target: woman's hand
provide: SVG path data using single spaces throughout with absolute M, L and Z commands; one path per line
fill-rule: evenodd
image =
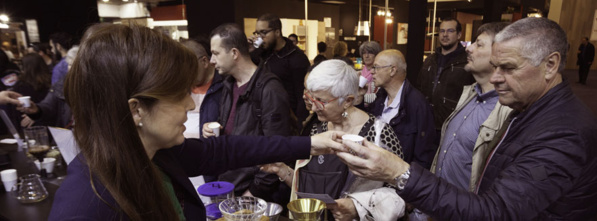
M 355 206 L 353 201 L 349 198 L 341 198 L 343 199 L 339 199 L 335 200 L 337 204 L 338 205 L 330 207 L 331 210 L 335 220 L 344 221 L 350 221 L 354 219 L 358 219 L 359 218 L 358 213 Z
M 342 141 L 342 136 L 346 133 L 339 131 L 329 131 L 322 133 L 311 136 L 311 155 L 320 155 L 334 153 L 334 150 L 343 150 L 344 148 L 341 143 Z

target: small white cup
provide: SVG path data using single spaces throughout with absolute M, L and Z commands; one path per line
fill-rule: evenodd
M 351 141 L 359 144 L 362 145 L 363 143 L 364 138 L 358 135 L 352 134 L 347 134 L 342 136 L 342 140 Z M 356 155 L 355 151 L 354 151 L 351 149 L 349 149 L 349 153 Z
M 20 97 L 18 98 L 19 102 L 23 104 L 23 107 L 30 107 L 31 105 L 30 100 L 30 96 L 22 96 L 24 97 Z
M 34 163 L 38 169 L 39 171 L 42 168 L 46 169 L 47 174 L 48 173 L 52 173 L 53 171 L 56 159 L 57 158 L 44 158 L 44 160 L 42 163 L 42 167 L 40 167 L 40 163 L 39 160 L 35 160 Z
M 256 48 L 259 48 L 261 44 L 262 44 L 264 40 L 260 37 L 259 37 L 253 42 L 253 46 Z
M 366 83 L 367 83 L 368 79 L 362 76 L 360 76 L 359 79 L 359 87 L 361 88 L 365 87 Z
M 208 128 L 212 129 L 214 134 L 215 134 L 215 138 L 216 137 L 220 136 L 220 127 L 221 125 L 219 123 L 215 122 L 208 124 Z
M 17 173 L 16 169 L 8 169 L 6 170 L 0 171 L 0 176 L 5 188 L 6 192 L 10 192 L 11 191 L 13 186 L 17 183 Z

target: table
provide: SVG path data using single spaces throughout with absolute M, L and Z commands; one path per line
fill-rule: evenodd
M 6 193 L 2 186 L 0 190 L 0 220 L 47 220 L 52 207 L 54 196 L 66 173 L 65 166 L 60 167 L 55 167 L 54 172 L 58 178 L 52 178 L 44 179 L 43 182 L 49 194 L 47 198 L 42 201 L 37 203 L 25 204 L 19 202 L 14 197 L 12 192 Z M 39 173 L 39 171 L 31 160 L 26 155 L 25 151 L 19 152 L 16 144 L 14 145 L 0 144 L 0 151 L 6 153 L 11 163 L 0 167 L 0 170 L 9 169 L 16 169 L 19 177 L 28 174 L 35 173 Z

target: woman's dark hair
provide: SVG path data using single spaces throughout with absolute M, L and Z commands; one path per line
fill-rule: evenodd
M 178 216 L 161 180 L 160 173 L 147 154 L 137 130 L 130 108 L 128 100 L 134 98 L 140 101 L 140 105 L 151 112 L 153 105 L 159 100 L 179 101 L 187 96 L 196 76 L 198 65 L 196 56 L 177 42 L 158 32 L 145 27 L 117 25 L 106 25 L 99 28 L 83 42 L 71 69 L 66 77 L 65 88 L 66 99 L 71 108 L 76 124 L 74 135 L 90 170 L 90 185 L 96 191 L 94 183 L 97 179 L 105 186 L 118 205 L 109 205 L 132 220 L 177 220 Z M 97 191 L 96 195 L 106 203 L 103 199 Z
M 51 84 L 51 74 L 43 58 L 39 55 L 35 53 L 30 53 L 23 56 L 22 61 L 22 70 L 19 76 L 19 82 L 23 82 L 33 86 L 35 91 L 46 91 L 50 88 Z

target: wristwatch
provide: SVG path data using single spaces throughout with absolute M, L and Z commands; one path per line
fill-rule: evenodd
M 401 191 L 404 189 L 407 182 L 410 176 L 410 166 L 404 173 L 399 176 L 395 178 L 393 183 L 388 183 L 388 185 L 397 190 Z

